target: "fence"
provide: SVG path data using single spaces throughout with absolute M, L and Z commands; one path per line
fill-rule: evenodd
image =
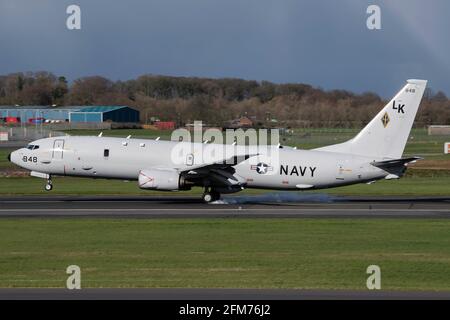
M 31 141 L 44 138 L 58 136 L 62 136 L 67 135 L 63 132 L 53 131 L 37 126 L 22 126 L 20 127 L 0 127 L 0 132 L 8 132 L 8 141 Z

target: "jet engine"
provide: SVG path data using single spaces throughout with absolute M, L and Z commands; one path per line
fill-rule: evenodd
M 159 169 L 153 169 L 141 170 L 138 177 L 139 187 L 143 189 L 163 190 L 168 191 L 183 190 L 187 190 L 191 188 L 186 185 L 183 175 L 182 177 L 177 170 L 173 169 L 157 168 Z

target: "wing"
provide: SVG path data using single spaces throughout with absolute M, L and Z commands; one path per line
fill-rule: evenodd
M 236 174 L 234 166 L 256 155 L 247 154 L 233 157 L 222 161 L 209 164 L 204 164 L 189 168 L 181 172 L 185 180 L 195 185 L 210 187 L 214 187 L 218 192 L 225 193 L 233 193 L 242 190 L 246 184 L 246 180 L 242 177 Z

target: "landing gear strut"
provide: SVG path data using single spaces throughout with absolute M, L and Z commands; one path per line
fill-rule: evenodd
M 213 190 L 208 190 L 210 189 L 206 188 L 204 193 L 202 197 L 203 201 L 206 203 L 208 203 L 219 200 L 220 198 L 220 193 Z
M 47 184 L 45 186 L 45 190 L 47 191 L 51 191 L 53 188 L 51 177 L 49 177 L 48 181 L 47 179 Z

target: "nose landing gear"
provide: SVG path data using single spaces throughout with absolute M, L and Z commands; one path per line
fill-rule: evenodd
M 51 191 L 53 188 L 52 181 L 50 177 L 47 181 L 47 184 L 45 186 L 45 190 L 47 191 Z

